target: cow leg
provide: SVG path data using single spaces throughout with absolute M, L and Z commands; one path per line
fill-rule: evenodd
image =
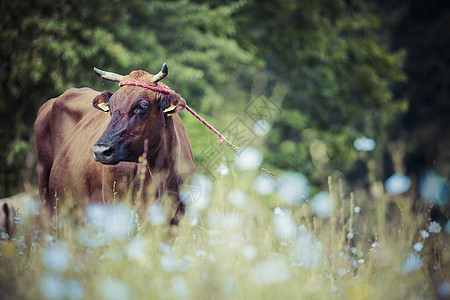
M 51 222 L 53 214 L 53 209 L 55 205 L 55 201 L 51 200 L 55 198 L 50 196 L 50 187 L 49 183 L 50 181 L 50 177 L 51 167 L 43 163 L 38 163 L 38 175 L 39 195 L 43 205 L 40 207 L 38 215 L 36 220 L 39 231 L 41 234 L 46 233 L 52 234 L 52 228 Z
M 161 201 L 164 196 L 164 192 L 168 189 L 168 194 L 166 200 L 171 200 L 171 206 L 173 214 L 170 220 L 170 226 L 177 226 L 182 218 L 184 217 L 186 208 L 184 203 L 181 200 L 179 196 L 178 186 L 172 183 L 171 188 L 167 187 L 164 181 L 161 181 L 158 187 L 156 200 L 157 202 Z
M 47 168 L 44 164 L 40 163 L 38 165 L 38 176 L 39 194 L 41 199 L 46 206 L 51 204 L 50 201 L 49 183 L 50 171 L 51 168 Z
M 184 203 L 180 201 L 179 196 L 178 199 L 179 203 L 176 209 L 175 213 L 172 218 L 170 222 L 170 225 L 178 226 L 180 220 L 184 217 L 186 208 Z

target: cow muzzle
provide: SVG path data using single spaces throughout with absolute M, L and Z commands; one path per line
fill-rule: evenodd
M 93 149 L 94 155 L 94 159 L 99 162 L 105 164 L 116 164 L 120 161 L 117 158 L 116 152 L 114 147 L 101 144 L 95 144 L 92 149 Z

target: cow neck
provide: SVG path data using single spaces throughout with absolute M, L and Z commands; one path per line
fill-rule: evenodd
M 153 172 L 159 172 L 170 167 L 170 155 L 168 155 L 172 150 L 172 145 L 165 135 L 163 135 L 161 141 L 156 148 L 150 149 L 148 151 L 148 158 L 147 163 L 152 173 Z
M 149 167 L 152 172 L 159 172 L 165 169 L 169 169 L 172 167 L 171 154 L 176 146 L 175 133 L 175 126 L 173 117 L 164 116 L 163 119 L 164 125 L 163 130 L 164 132 L 156 145 L 152 147 L 149 146 L 147 155 L 148 159 L 147 163 Z
M 130 80 L 126 80 L 119 82 L 119 86 L 121 87 L 125 85 L 137 86 L 153 90 L 154 91 L 160 92 L 168 94 L 175 94 L 175 91 L 171 90 L 168 86 L 160 82 L 156 83 L 157 84 L 131 79 Z

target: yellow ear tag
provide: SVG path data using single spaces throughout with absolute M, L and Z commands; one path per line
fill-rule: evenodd
M 97 105 L 101 110 L 103 110 L 104 112 L 108 112 L 109 110 L 109 106 L 105 103 L 103 102 Z
M 171 103 L 170 107 L 166 108 L 163 112 L 165 113 L 170 112 L 176 109 L 176 106 L 172 104 Z M 168 116 L 170 116 L 174 114 L 173 112 L 172 114 L 168 114 Z

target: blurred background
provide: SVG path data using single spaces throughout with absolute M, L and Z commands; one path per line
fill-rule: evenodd
M 413 200 L 419 197 L 438 202 L 442 214 L 447 220 L 450 170 L 450 3 L 446 1 L 360 1 L 356 0 L 274 1 L 162 1 L 70 0 L 60 1 L 41 0 L 37 1 L 0 1 L 0 199 L 25 190 L 33 190 L 37 183 L 36 160 L 33 125 L 39 107 L 46 101 L 73 87 L 86 87 L 114 92 L 119 86 L 99 79 L 92 70 L 94 66 L 124 75 L 139 68 L 156 74 L 165 61 L 169 67 L 169 76 L 163 81 L 184 97 L 188 104 L 218 129 L 225 131 L 237 146 L 253 146 L 263 153 L 265 166 L 276 173 L 290 170 L 306 175 L 315 191 L 326 189 L 329 177 L 346 179 L 355 189 L 370 190 L 375 182 L 385 183 L 385 189 L 393 194 L 408 192 Z M 217 165 L 223 164 L 222 153 L 210 151 L 217 138 L 186 112 L 181 112 L 194 152 L 198 173 L 216 172 Z M 233 124 L 248 129 L 248 136 L 233 135 Z M 431 196 L 427 196 L 419 186 L 431 187 Z

